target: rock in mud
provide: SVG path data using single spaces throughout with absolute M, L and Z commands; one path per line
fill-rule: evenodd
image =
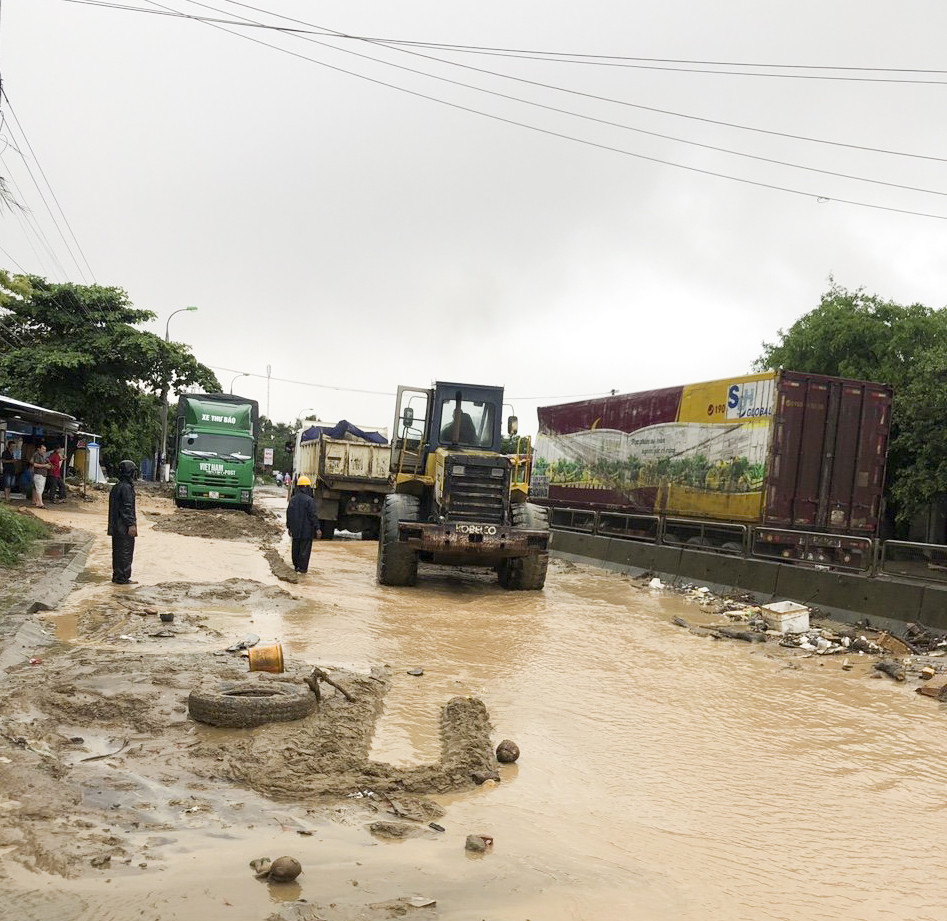
M 505 739 L 498 744 L 496 751 L 497 760 L 501 763 L 513 763 L 517 761 L 520 755 L 520 751 L 518 745 L 511 740 Z
M 296 879 L 302 871 L 301 863 L 294 858 L 289 856 L 282 856 L 273 861 L 269 871 L 269 879 L 276 882 L 290 882 Z
M 490 770 L 491 771 L 477 771 L 471 773 L 471 778 L 478 786 L 490 781 L 497 782 L 501 781 L 498 772 Z
M 393 840 L 400 840 L 408 838 L 415 837 L 421 833 L 421 829 L 417 826 L 405 822 L 383 821 L 377 821 L 370 824 L 369 829 L 371 834 L 378 838 Z
M 303 899 L 281 905 L 277 911 L 267 916 L 266 921 L 323 921 L 323 914 L 319 908 Z
M 467 836 L 465 846 L 465 850 L 477 853 L 484 853 L 493 843 L 493 838 L 485 835 L 472 835 Z

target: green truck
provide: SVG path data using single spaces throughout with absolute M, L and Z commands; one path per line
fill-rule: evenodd
M 176 423 L 175 482 L 174 497 L 178 507 L 235 506 L 248 511 L 253 507 L 254 463 L 259 425 L 258 402 L 239 396 L 224 394 L 184 394 L 179 397 Z

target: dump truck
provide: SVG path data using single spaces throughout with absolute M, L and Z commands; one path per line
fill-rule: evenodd
M 545 510 L 528 501 L 530 440 L 520 439 L 512 456 L 502 453 L 501 419 L 504 404 L 502 387 L 437 382 L 430 388 L 400 386 L 397 393 L 390 462 L 391 493 L 384 499 L 377 562 L 377 579 L 383 585 L 403 586 L 416 584 L 419 561 L 450 566 L 477 566 L 495 569 L 501 586 L 513 590 L 542 590 L 547 572 L 549 532 Z M 517 435 L 517 417 L 511 415 L 506 426 L 510 437 Z
M 174 479 L 174 500 L 179 507 L 235 506 L 249 511 L 253 506 L 254 462 L 259 426 L 258 401 L 230 394 L 210 394 L 184 394 L 180 396 L 177 410 L 175 435 L 176 443 Z
M 390 448 L 385 429 L 363 428 L 342 420 L 334 426 L 328 427 L 317 423 L 305 427 L 298 433 L 294 453 L 294 480 L 303 475 L 309 476 L 319 512 L 323 540 L 331 540 L 337 529 L 361 533 L 362 539 L 373 540 L 378 538 L 380 516 L 385 495 L 390 492 L 389 473 Z
M 845 563 L 877 532 L 881 521 L 887 446 L 891 422 L 892 388 L 885 384 L 781 370 L 538 408 L 539 425 L 531 483 L 534 500 L 550 508 L 556 521 L 586 522 L 596 512 L 602 535 L 637 539 L 661 532 L 663 543 L 677 542 L 737 549 L 748 541 L 782 559 L 804 558 L 830 563 Z

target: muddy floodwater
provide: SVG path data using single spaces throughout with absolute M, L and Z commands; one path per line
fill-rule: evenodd
M 439 831 L 402 841 L 380 841 L 345 803 L 324 807 L 314 800 L 268 802 L 254 791 L 233 789 L 210 811 L 170 813 L 150 867 L 68 877 L 25 868 L 3 855 L 3 887 L 17 899 L 0 905 L 0 918 L 179 921 L 262 921 L 283 902 L 305 897 L 328 919 L 374 918 L 365 906 L 411 895 L 436 899 L 436 907 L 407 909 L 408 917 L 461 921 L 664 921 L 832 921 L 836 919 L 942 921 L 947 917 L 947 857 L 942 845 L 947 821 L 947 707 L 861 668 L 845 673 L 837 660 L 793 656 L 762 646 L 710 640 L 670 624 L 674 615 L 695 616 L 694 602 L 597 568 L 555 561 L 543 592 L 505 592 L 482 574 L 425 568 L 415 589 L 384 588 L 375 583 L 376 544 L 347 539 L 315 544 L 310 574 L 294 585 L 279 583 L 253 543 L 190 537 L 146 526 L 138 542 L 135 576 L 145 585 L 178 580 L 209 583 L 238 576 L 290 594 L 288 603 L 261 603 L 253 613 L 218 598 L 191 602 L 210 630 L 231 639 L 252 630 L 266 642 L 279 640 L 289 658 L 364 674 L 387 665 L 390 684 L 371 744 L 371 759 L 407 767 L 434 762 L 440 754 L 439 712 L 453 696 L 477 696 L 488 708 L 495 741 L 513 739 L 523 752 L 518 764 L 501 766 L 501 783 L 430 798 L 444 810 Z M 73 644 L 80 615 L 114 590 L 97 580 L 107 574 L 107 543 L 94 546 L 85 579 L 49 623 Z M 292 886 L 271 886 L 253 879 L 248 860 L 283 854 L 297 856 L 305 871 Z M 473 856 L 463 846 L 470 833 L 493 836 L 493 850 Z M 181 636 L 141 654 L 161 655 L 197 639 Z M 247 827 L 239 810 L 253 807 L 270 818 Z M 226 730 L 194 729 L 225 739 Z

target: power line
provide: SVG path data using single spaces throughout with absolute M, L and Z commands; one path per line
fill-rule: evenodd
M 394 84 L 334 65 L 256 38 L 233 31 L 217 24 L 205 23 L 213 28 L 242 39 L 343 74 L 410 95 L 496 121 L 598 149 L 691 172 L 812 199 L 820 203 L 833 202 L 888 212 L 924 217 L 940 220 L 947 220 L 947 215 L 938 214 L 865 202 L 801 190 L 670 161 L 540 127 L 487 112 Z M 161 9 L 169 9 L 154 0 L 146 1 Z M 412 69 L 390 64 L 396 68 L 411 71 Z M 428 76 L 422 72 L 412 71 Z
M 208 365 L 213 371 L 220 371 L 263 379 L 269 379 L 277 382 L 347 393 L 356 393 L 366 395 L 374 395 L 388 397 L 396 397 L 396 391 L 383 391 L 354 388 L 276 377 L 258 373 L 241 371 L 237 369 L 220 366 Z M 508 395 L 507 399 L 532 400 L 541 400 L 590 398 L 600 396 L 607 395 L 608 391 L 597 391 L 593 393 L 561 395 L 534 396 Z
M 882 83 L 906 83 L 920 85 L 947 85 L 947 81 L 883 78 L 807 73 L 773 73 L 694 68 L 718 68 L 722 67 L 757 68 L 780 71 L 837 71 L 853 74 L 874 73 L 947 75 L 947 70 L 936 69 L 879 67 L 702 60 L 595 54 L 469 45 L 444 42 L 425 42 L 416 40 L 357 35 L 302 23 L 316 30 L 309 34 L 329 34 L 342 39 L 373 43 L 387 46 L 396 45 L 466 53 L 565 63 L 693 73 L 764 77 L 833 80 Z M 65 0 L 72 3 L 128 11 L 170 16 L 277 31 L 301 33 L 307 31 L 268 24 L 200 17 L 174 10 L 159 11 L 105 0 Z M 235 5 L 291 21 L 302 22 L 270 10 L 229 0 Z
M 641 104 L 585 92 L 476 67 L 425 55 L 417 55 L 451 66 L 598 101 L 619 105 L 643 111 L 770 136 L 845 149 L 937 162 L 947 162 L 947 158 L 817 138 L 739 124 Z M 65 0 L 73 3 L 188 19 L 209 24 L 228 24 L 244 27 L 265 29 L 296 36 L 314 35 L 360 41 L 396 50 L 403 50 L 398 45 L 422 47 L 443 48 L 447 50 L 470 48 L 474 50 L 477 46 L 466 46 L 381 39 L 351 35 L 333 30 L 234 0 L 225 0 L 232 4 L 310 27 L 310 29 L 298 29 L 255 22 L 244 17 L 240 20 L 203 17 L 165 7 L 161 9 L 150 9 L 100 0 Z M 344 53 L 349 52 L 327 43 L 325 46 Z M 437 79 L 444 79 L 425 72 L 413 71 Z M 697 142 L 671 138 L 682 143 L 692 144 Z M 629 130 L 647 132 L 628 126 L 619 126 Z M 947 73 L 943 71 L 915 71 L 926 73 Z M 217 11 L 223 12 L 205 4 L 197 4 Z M 874 68 L 881 71 L 896 70 L 891 68 Z M 777 67 L 790 67 L 795 65 L 766 65 Z M 872 68 L 852 68 L 866 71 Z M 751 156 L 746 154 L 734 153 L 741 156 Z
M 5 87 L 0 86 L 0 94 L 5 102 L 20 134 L 50 193 L 88 272 L 94 283 L 94 274 L 76 237 L 65 213 L 13 107 Z M 43 194 L 42 190 L 32 173 L 27 158 L 21 153 L 24 163 L 53 221 L 55 226 L 80 274 L 85 275 L 82 268 L 75 256 Z

